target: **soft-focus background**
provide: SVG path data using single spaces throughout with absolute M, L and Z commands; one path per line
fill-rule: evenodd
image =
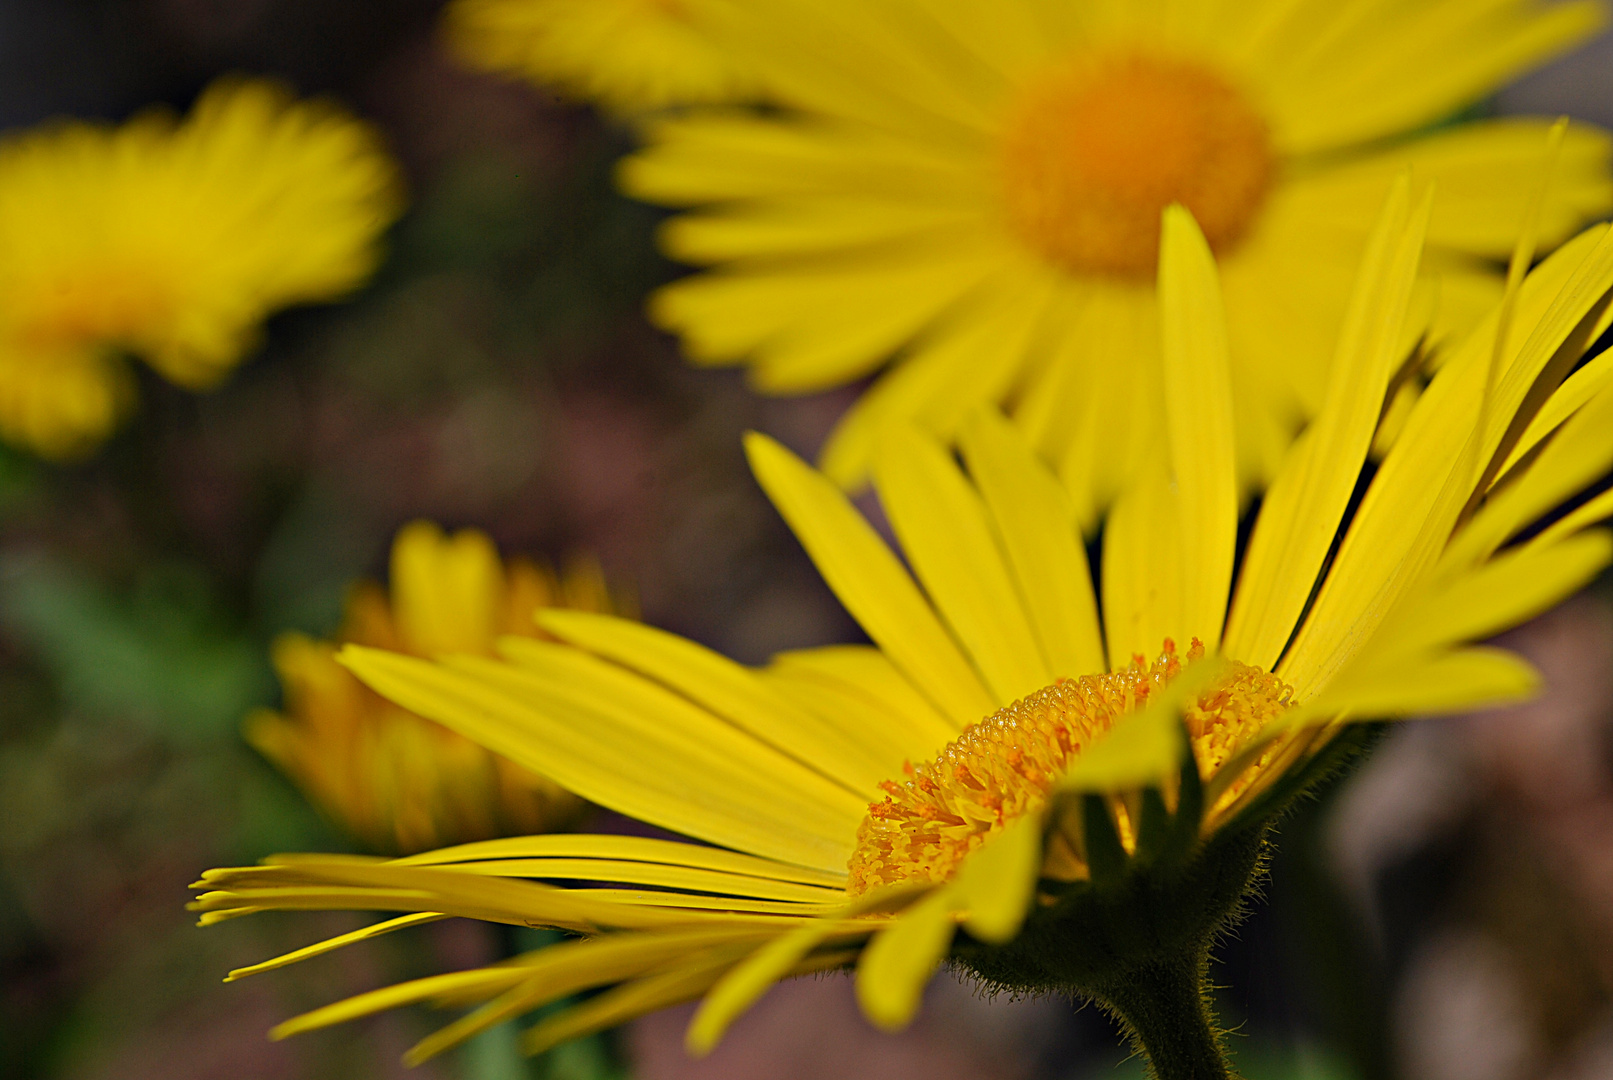
M 142 415 L 88 465 L 57 469 L 0 450 L 0 1075 L 24 1077 L 188 1080 L 404 1076 L 398 1055 L 435 1018 L 403 1013 L 276 1045 L 263 1032 L 293 1012 L 404 977 L 490 961 L 504 945 L 484 927 L 448 922 L 224 988 L 224 971 L 359 924 L 350 916 L 269 916 L 194 930 L 184 887 L 202 869 L 289 849 L 340 849 L 346 844 L 238 736 L 242 714 L 276 700 L 266 643 L 288 627 L 328 635 L 350 580 L 381 573 L 392 532 L 415 516 L 486 528 L 506 550 L 556 557 L 588 550 L 637 591 L 645 618 L 747 660 L 855 634 L 746 475 L 737 436 L 755 426 L 810 454 L 848 398 L 760 401 L 733 374 L 692 372 L 639 314 L 646 290 L 678 273 L 652 249 L 657 213 L 613 195 L 609 171 L 628 138 L 591 114 L 526 87 L 459 71 L 434 41 L 435 0 L 5 0 L 0 3 L 0 127 L 20 127 L 63 114 L 121 119 L 150 102 L 183 109 L 210 78 L 231 70 L 277 76 L 304 93 L 333 93 L 381 126 L 409 172 L 412 203 L 375 283 L 348 305 L 286 313 L 271 322 L 267 347 L 221 390 L 199 399 L 148 377 Z M 1548 674 L 1552 692 L 1528 708 L 1392 731 L 1367 766 L 1288 821 L 1263 902 L 1221 951 L 1222 1008 L 1251 1079 L 1564 1080 L 1613 1076 L 1613 612 L 1597 589 L 1511 637 Z M 911 1033 L 882 1037 L 858 1019 L 845 979 L 804 980 L 775 990 L 711 1060 L 692 1064 L 679 1049 L 686 1009 L 649 1018 L 614 1036 L 614 1050 L 642 1078 L 1140 1077 L 1104 1018 L 1057 1001 L 987 1002 L 943 976 Z M 1605 40 L 1502 95 L 1499 110 L 1568 113 L 1613 125 L 1613 41 Z M 601 1076 L 593 1049 L 523 1065 L 505 1031 L 411 1075 L 479 1080 Z

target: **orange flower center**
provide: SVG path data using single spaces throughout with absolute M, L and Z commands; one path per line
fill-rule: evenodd
M 1071 271 L 1146 278 L 1155 274 L 1162 210 L 1174 201 L 1187 206 L 1218 253 L 1228 250 L 1246 233 L 1270 186 L 1275 166 L 1267 125 L 1241 92 L 1215 71 L 1194 61 L 1133 52 L 1089 56 L 1045 75 L 1022 94 L 1009 116 L 1002 147 L 1002 177 L 1009 224 L 1024 242 L 1054 263 Z
M 1151 695 L 1183 669 L 1173 641 L 1166 639 L 1161 653 L 1151 664 L 1140 654 L 1120 672 L 1061 679 L 967 728 L 932 761 L 907 769 L 907 780 L 884 782 L 885 799 L 870 804 L 849 863 L 850 893 L 855 896 L 877 887 L 914 880 L 943 881 L 951 877 L 960 861 L 1001 827 L 1046 805 L 1052 786 L 1083 752 L 1123 717 L 1145 706 Z M 1290 706 L 1292 689 L 1264 670 L 1235 662 L 1184 713 L 1200 776 L 1209 777 L 1249 738 Z M 1203 656 L 1204 646 L 1195 638 L 1185 658 L 1190 661 Z
M 16 330 L 16 337 L 27 347 L 49 351 L 100 345 L 131 345 L 143 337 L 149 337 L 171 317 L 172 299 L 160 276 L 132 266 L 111 265 L 100 267 L 79 267 L 42 286 L 19 307 L 28 314 Z

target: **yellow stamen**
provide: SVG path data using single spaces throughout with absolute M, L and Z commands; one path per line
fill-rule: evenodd
M 945 881 L 953 874 L 959 862 L 993 833 L 1026 813 L 1041 811 L 1054 784 L 1083 751 L 1124 716 L 1145 706 L 1151 694 L 1181 672 L 1183 663 L 1172 640 L 1166 638 L 1161 654 L 1151 663 L 1139 654 L 1120 672 L 1061 679 L 969 727 L 931 762 L 908 768 L 905 782 L 886 781 L 884 801 L 871 803 L 849 864 L 850 892 L 856 896 L 876 887 L 913 880 Z M 1254 734 L 1291 705 L 1292 689 L 1264 670 L 1236 662 L 1188 708 L 1184 718 L 1201 776 L 1208 777 Z M 1184 659 L 1191 662 L 1204 654 L 1203 644 L 1195 638 Z
M 1215 71 L 1194 61 L 1126 51 L 1090 57 L 1059 68 L 1030 85 L 1011 110 L 1002 147 L 1002 176 L 1009 224 L 1021 238 L 1048 259 L 1071 270 L 1149 279 L 1156 271 L 1161 212 L 1174 201 L 1191 210 L 1214 250 L 1224 254 L 1245 234 L 1271 183 L 1275 164 L 1267 125 L 1241 92 Z

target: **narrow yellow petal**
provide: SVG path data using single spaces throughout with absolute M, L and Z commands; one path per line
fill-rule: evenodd
M 617 183 L 629 196 L 666 205 L 745 204 L 822 196 L 825 191 L 853 192 L 867 199 L 899 204 L 919 199 L 927 203 L 970 206 L 979 187 L 978 170 L 966 156 L 933 151 L 911 139 L 867 129 L 838 128 L 829 139 L 822 125 L 777 122 L 777 118 L 736 110 L 703 110 L 701 114 L 659 118 L 640 127 L 645 146 L 621 161 L 617 169 Z
M 1044 265 L 1025 257 L 1004 266 L 987 285 L 945 315 L 856 401 L 837 424 L 820 457 L 822 471 L 850 491 L 862 486 L 883 430 L 894 421 L 910 421 L 943 441 L 949 441 L 969 414 L 980 406 L 1001 401 L 1034 365 L 1049 324 L 1060 321 L 1058 302 L 1069 285 Z
M 522 981 L 526 976 L 518 970 L 509 968 L 483 968 L 428 977 L 361 994 L 300 1015 L 271 1028 L 269 1038 L 277 1040 L 370 1015 L 403 1005 L 425 1001 L 445 992 L 464 992 L 471 989 L 490 996 Z
M 1556 544 L 1565 538 L 1588 527 L 1605 521 L 1613 515 L 1613 490 L 1608 490 L 1594 497 L 1553 523 L 1529 541 L 1526 546 L 1532 548 L 1544 547 Z
M 1498 475 L 1504 477 L 1525 456 L 1582 407 L 1613 383 L 1613 350 L 1608 350 L 1595 357 L 1570 375 L 1533 418 L 1499 470 Z M 1598 327 L 1597 337 L 1607 327 Z M 1613 317 L 1613 308 L 1606 317 Z
M 878 648 L 859 645 L 836 645 L 791 651 L 774 655 L 770 669 L 804 677 L 812 677 L 834 685 L 843 692 L 865 696 L 883 712 L 908 731 L 908 737 L 918 740 L 924 745 L 941 745 L 955 737 L 961 727 L 939 711 Z
M 777 692 L 823 716 L 832 716 L 862 748 L 868 760 L 875 763 L 869 775 L 878 775 L 862 793 L 869 799 L 876 799 L 879 783 L 899 774 L 904 761 L 921 760 L 935 754 L 951 739 L 952 735 L 914 734 L 906 717 L 890 712 L 869 696 L 842 682 L 827 678 L 799 664 L 769 667 L 763 675 Z
M 1613 280 L 1613 237 L 1599 225 L 1562 247 L 1531 273 L 1518 293 L 1516 331 L 1512 333 L 1481 453 L 1473 454 L 1474 423 L 1481 406 L 1498 319 L 1493 315 L 1458 346 L 1417 403 L 1404 431 L 1373 480 L 1307 619 L 1277 671 L 1303 700 L 1315 694 L 1370 638 L 1389 611 L 1435 560 L 1455 527 L 1471 490 L 1455 473 L 1474 460 L 1489 460 L 1547 368 L 1564 377 L 1568 359 L 1582 354 L 1586 335 L 1602 316 Z
M 1229 621 L 1225 646 L 1227 655 L 1270 670 L 1292 634 L 1331 545 L 1369 451 L 1390 377 L 1401 359 L 1397 350 L 1415 282 L 1416 271 L 1432 204 L 1430 191 L 1415 214 L 1410 209 L 1408 180 L 1403 176 L 1394 186 L 1370 238 L 1345 319 L 1322 413 L 1292 452 L 1265 499 L 1251 539 Z
M 1525 701 L 1540 691 L 1541 679 L 1534 667 L 1515 654 L 1493 647 L 1470 647 L 1429 657 L 1421 656 L 1405 658 L 1396 663 L 1357 672 L 1345 671 L 1316 701 L 1316 709 L 1307 715 L 1343 714 L 1363 720 L 1395 719 L 1421 715 L 1458 712 Z
M 362 679 L 393 700 L 555 780 L 569 790 L 625 814 L 728 847 L 831 871 L 843 868 L 863 807 L 858 801 L 787 758 L 690 703 L 568 647 L 551 646 L 549 677 L 507 664 L 462 658 L 458 670 L 382 651 L 347 647 L 342 660 Z
M 906 424 L 889 429 L 874 463 L 875 485 L 903 550 L 939 612 L 975 662 L 1001 707 L 1052 682 L 1051 673 L 991 532 L 982 501 L 939 445 Z
M 970 724 L 990 714 L 998 707 L 966 657 L 942 625 L 897 558 L 837 488 L 773 440 L 753 433 L 745 441 L 755 476 L 813 560 L 826 583 L 873 640 L 926 696 L 959 725 Z
M 503 588 L 503 567 L 492 540 L 480 531 L 466 530 L 449 537 L 432 522 L 415 521 L 400 530 L 394 543 L 391 565 L 392 606 L 400 634 L 411 648 L 428 655 L 455 652 L 483 653 L 490 649 L 498 622 L 498 607 Z
M 416 1066 L 492 1026 L 572 994 L 625 979 L 633 979 L 690 956 L 705 954 L 715 950 L 745 949 L 768 937 L 764 930 L 721 928 L 617 934 L 554 945 L 523 954 L 496 967 L 519 972 L 521 981 L 474 1012 L 432 1034 L 413 1047 L 404 1058 L 407 1064 Z M 439 994 L 434 1003 L 440 1006 L 464 1005 L 492 996 L 484 994 L 478 999 Z
M 228 973 L 224 981 L 229 982 L 266 971 L 273 970 L 398 930 L 442 920 L 449 917 L 440 913 L 425 912 L 410 914 L 372 924 L 359 930 L 336 936 L 259 963 L 235 969 Z
M 1153 656 L 1165 638 L 1180 635 L 1184 620 L 1181 610 L 1183 547 L 1198 540 L 1183 535 L 1176 496 L 1163 462 L 1156 459 L 1119 499 L 1105 523 L 1101 564 L 1104 627 L 1111 669 L 1124 667 L 1136 656 Z
M 1458 533 L 1442 558 L 1437 573 L 1443 577 L 1464 572 L 1481 562 L 1515 534 L 1592 484 L 1613 465 L 1613 448 L 1606 435 L 1613 426 L 1613 385 L 1583 406 L 1557 430 L 1536 457 L 1515 475 L 1503 478 L 1500 489 Z
M 711 870 L 831 888 L 844 888 L 845 872 L 821 871 L 702 845 L 645 837 L 590 834 L 550 834 L 533 836 L 505 838 L 456 846 L 393 860 L 396 865 L 440 865 L 506 858 L 591 858 L 636 861 Z
M 1159 266 L 1159 285 L 1165 400 L 1171 464 L 1183 533 L 1192 540 L 1184 549 L 1180 634 L 1218 647 L 1227 608 L 1237 530 L 1237 479 L 1232 407 L 1231 368 L 1224 309 L 1214 258 L 1198 225 L 1184 207 L 1174 203 L 1164 211 Z
M 1053 676 L 1073 677 L 1107 670 L 1090 568 L 1074 510 L 1061 484 L 1033 453 L 1020 434 L 995 409 L 982 409 L 965 426 L 960 444 L 964 457 L 989 511 L 997 539 L 1040 640 Z
M 711 870 L 625 860 L 551 858 L 513 858 L 453 863 L 451 869 L 493 877 L 515 877 L 541 880 L 606 882 L 651 886 L 672 890 L 690 890 L 724 896 L 812 904 L 833 904 L 844 900 L 844 888 L 828 888 Z
M 957 901 L 951 890 L 943 886 L 906 910 L 894 925 L 875 936 L 863 952 L 857 969 L 856 994 L 866 1017 L 881 1030 L 898 1031 L 907 1025 L 917 1011 L 925 986 L 949 948 L 957 922 Z
M 1598 530 L 1573 536 L 1550 546 L 1528 546 L 1507 552 L 1424 593 L 1415 593 L 1384 622 L 1376 639 L 1362 652 L 1362 661 L 1371 665 L 1374 657 L 1411 653 L 1487 637 L 1539 615 L 1582 588 L 1613 560 L 1613 534 Z
M 528 1031 L 523 1041 L 527 1053 L 536 1055 L 564 1042 L 615 1026 L 641 1015 L 697 998 L 711 988 L 743 953 L 735 949 L 717 948 L 682 960 L 667 970 L 625 983 L 545 1019 Z
M 695 1056 L 703 1056 L 713 1049 L 730 1025 L 775 983 L 790 974 L 811 953 L 828 942 L 854 941 L 871 935 L 888 923 L 852 917 L 900 902 L 914 891 L 909 887 L 872 893 L 842 908 L 836 915 L 807 923 L 773 939 L 726 973 L 705 998 L 686 1033 L 686 1046 Z
M 1029 912 L 1042 862 L 1042 815 L 1033 813 L 1024 815 L 995 834 L 962 862 L 953 883 L 957 904 L 965 910 L 964 927 L 971 935 L 989 944 L 1005 944 L 1016 936 Z
M 872 757 L 852 732 L 839 728 L 831 717 L 819 715 L 778 693 L 755 672 L 699 644 L 631 619 L 551 608 L 539 614 L 539 624 L 560 639 L 640 673 L 675 690 L 807 766 L 835 780 L 860 799 L 888 775 L 888 762 Z M 520 642 L 509 643 L 518 650 Z

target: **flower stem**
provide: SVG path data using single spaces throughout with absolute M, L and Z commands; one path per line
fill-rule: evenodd
M 1220 1032 L 1216 1027 L 1206 987 L 1208 950 L 1176 960 L 1164 960 L 1128 969 L 1125 977 L 1106 984 L 1096 996 L 1124 1024 L 1136 1048 L 1146 1056 L 1156 1080 L 1238 1080 L 1227 1060 Z

